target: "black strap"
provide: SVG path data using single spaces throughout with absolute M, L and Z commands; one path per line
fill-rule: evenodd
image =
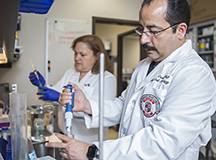
M 89 146 L 87 154 L 86 154 L 88 159 L 91 160 L 95 159 L 93 158 L 97 158 L 100 156 L 98 155 L 97 154 L 98 150 L 97 146 L 93 144 L 94 145 Z
M 153 60 L 150 65 L 146 76 L 154 69 L 155 62 Z

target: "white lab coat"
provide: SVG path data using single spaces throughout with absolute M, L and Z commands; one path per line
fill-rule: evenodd
M 104 125 L 110 126 L 120 122 L 119 137 L 117 140 L 108 140 L 103 143 L 103 154 L 104 160 L 136 160 L 140 159 L 145 160 L 197 160 L 200 146 L 206 145 L 211 137 L 211 115 L 216 111 L 216 86 L 215 79 L 210 68 L 199 56 L 192 48 L 191 41 L 187 40 L 181 47 L 176 50 L 169 56 L 161 62 L 146 76 L 151 60 L 147 58 L 140 62 L 136 68 L 132 76 L 131 81 L 128 87 L 121 95 L 113 101 L 104 101 L 105 108 Z M 85 114 L 87 127 L 95 127 L 99 118 L 99 112 L 97 106 L 91 109 L 93 114 L 92 118 Z M 98 103 L 94 100 L 90 100 L 91 106 L 95 106 Z M 94 143 L 98 146 L 98 141 Z
M 68 84 L 68 82 L 72 82 L 76 84 L 84 93 L 88 100 L 90 98 L 93 99 L 99 99 L 99 74 L 92 74 L 90 70 L 79 82 L 79 80 L 80 72 L 78 72 L 73 69 L 68 69 L 65 73 L 61 80 L 56 83 L 52 88 L 60 92 L 62 92 L 64 86 Z M 99 129 L 97 128 L 87 129 L 85 125 L 84 114 L 83 112 L 74 112 L 73 117 L 72 126 L 72 130 L 74 137 L 75 138 L 82 141 L 86 142 L 91 143 L 94 141 L 98 141 L 98 137 Z M 116 95 L 116 80 L 114 76 L 114 75 L 107 71 L 105 71 L 104 74 L 104 99 L 108 100 L 113 99 Z M 65 111 L 65 107 L 59 106 L 58 113 L 58 125 L 62 132 L 65 133 L 65 119 L 64 115 Z M 108 127 L 104 128 L 104 139 L 107 140 L 108 138 Z

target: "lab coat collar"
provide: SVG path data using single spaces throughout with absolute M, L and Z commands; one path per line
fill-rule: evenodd
M 171 61 L 176 61 L 180 59 L 185 56 L 185 55 L 189 53 L 189 52 L 192 48 L 192 43 L 190 39 L 187 39 L 185 43 L 174 51 L 164 60 L 165 62 L 169 61 L 173 62 Z
M 83 78 L 79 81 L 79 79 L 81 73 L 79 72 L 78 71 L 79 74 L 78 79 L 79 83 L 80 82 L 84 81 L 85 83 L 86 79 L 87 79 L 91 76 L 93 75 L 91 71 L 91 69 Z
M 164 64 L 168 63 L 172 63 L 180 59 L 189 53 L 192 48 L 192 43 L 190 39 L 187 39 L 185 43 L 174 51 L 165 59 L 158 64 L 158 66 L 164 65 Z
M 158 64 L 149 74 L 147 77 L 146 75 L 149 66 L 152 61 L 150 58 L 148 58 L 146 59 L 147 63 L 143 63 L 143 67 L 139 67 L 141 68 L 145 67 L 147 68 L 145 72 L 141 75 L 137 75 L 137 80 L 139 80 L 143 79 L 142 76 L 146 76 L 145 80 L 140 83 L 136 83 L 139 85 L 137 85 L 135 90 L 137 91 L 138 90 L 147 84 L 153 77 L 157 76 L 159 70 L 163 71 L 162 70 L 164 66 L 165 67 L 184 57 L 184 55 L 188 54 L 188 52 L 192 49 L 192 45 L 191 40 L 187 40 L 182 46 L 178 48 L 173 52 L 165 59 Z

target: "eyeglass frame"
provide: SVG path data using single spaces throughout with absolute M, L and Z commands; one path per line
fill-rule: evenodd
M 138 30 L 139 27 L 142 27 L 140 26 L 135 29 L 135 31 L 138 35 L 142 36 L 143 32 L 144 33 L 149 37 L 154 37 L 158 34 L 162 32 L 167 30 L 168 29 L 180 24 L 181 23 L 183 22 L 178 22 L 180 23 L 176 23 L 172 25 L 170 25 L 170 26 L 163 29 L 159 31 L 148 31 Z

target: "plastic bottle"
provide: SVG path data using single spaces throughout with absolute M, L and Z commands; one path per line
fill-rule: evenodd
M 200 44 L 200 50 L 198 51 L 205 51 L 205 47 L 206 43 L 205 45 L 205 39 L 203 39 L 205 38 L 201 39 Z
M 211 49 L 211 42 L 210 38 L 207 38 L 206 41 L 205 45 L 205 49 L 206 51 L 210 51 Z
M 52 118 L 51 120 L 51 114 L 49 113 L 45 113 L 45 117 L 44 120 L 46 128 L 46 130 L 52 134 L 54 132 L 54 128 L 52 123 L 51 122 Z
M 45 113 L 45 115 L 44 122 L 45 120 L 45 125 L 49 125 L 51 122 L 51 118 L 50 113 Z
M 197 44 L 197 52 L 201 51 L 200 50 L 200 46 L 201 40 L 199 40 Z
M 8 128 L 7 135 L 7 139 L 8 143 L 6 147 L 6 160 L 12 160 L 12 153 L 11 140 L 11 135 L 10 128 Z
M 7 136 L 8 132 L 7 134 L 8 131 L 8 127 L 2 127 L 2 138 L 6 140 L 7 140 Z
M 209 63 L 208 63 L 210 68 L 213 68 L 213 61 L 211 60 L 210 59 Z
M 211 58 L 212 57 L 206 56 L 204 60 L 205 60 L 205 62 L 210 66 L 208 67 L 213 68 L 213 62 Z

